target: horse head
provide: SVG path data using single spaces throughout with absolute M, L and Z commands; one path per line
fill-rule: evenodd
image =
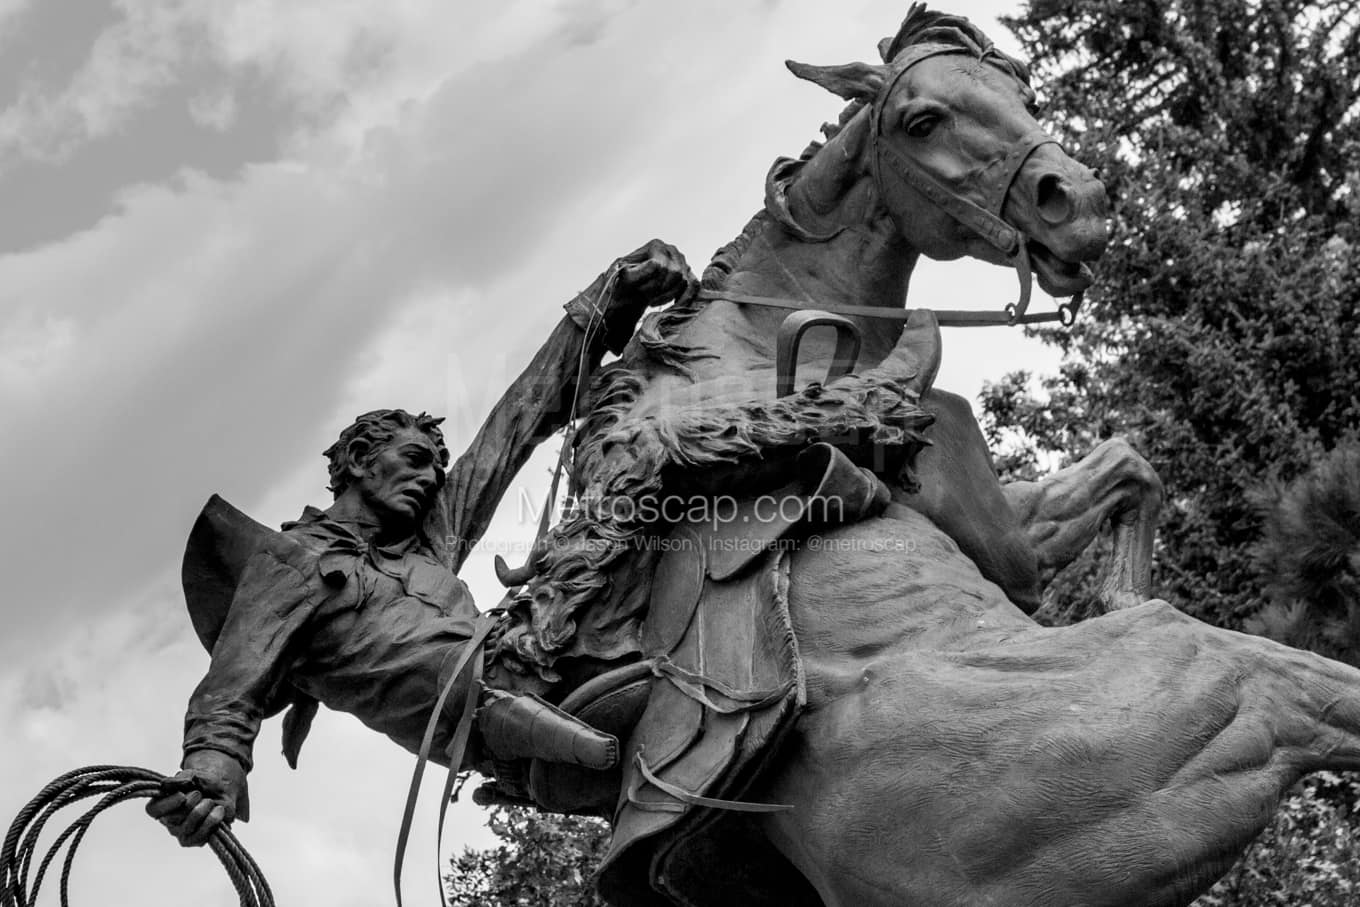
M 793 220 L 811 223 L 860 217 L 870 195 L 910 247 L 934 259 L 947 260 L 966 255 L 1018 268 L 1027 286 L 1031 264 L 1041 287 L 1055 297 L 1076 294 L 1091 284 L 1089 263 L 1100 257 L 1108 240 L 1105 188 L 1090 170 L 1070 157 L 1035 121 L 1035 98 L 1025 65 L 1001 52 L 968 20 L 928 11 L 914 5 L 897 36 L 879 44 L 884 63 L 813 66 L 789 61 L 790 71 L 852 102 L 825 146 L 790 168 L 781 195 Z

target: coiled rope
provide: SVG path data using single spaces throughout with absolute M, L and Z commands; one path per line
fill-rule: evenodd
M 160 795 L 165 776 L 147 769 L 99 764 L 71 771 L 51 782 L 21 810 L 8 830 L 0 856 L 0 907 L 33 907 L 47 871 L 64 845 L 69 844 L 60 875 L 61 907 L 69 907 L 69 880 L 76 851 L 95 817 L 117 803 L 140 798 L 150 799 Z M 226 825 L 219 826 L 206 843 L 221 862 L 239 896 L 241 907 L 275 907 L 274 897 L 259 867 Z M 46 823 L 62 808 L 92 797 L 99 798 L 97 803 L 61 832 L 38 864 L 31 886 L 29 880 L 40 836 Z

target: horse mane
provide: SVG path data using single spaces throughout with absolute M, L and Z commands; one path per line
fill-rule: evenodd
M 707 306 L 707 299 L 699 298 L 646 315 L 621 359 L 601 369 L 588 388 L 586 414 L 573 437 L 572 489 L 577 505 L 555 529 L 537 566 L 539 575 L 516 594 L 512 621 L 496 642 L 496 654 L 516 673 L 532 673 L 551 683 L 558 678 L 552 665 L 571 650 L 583 613 L 589 614 L 585 635 L 596 648 L 591 657 L 620 656 L 647 603 L 635 590 L 611 590 L 613 568 L 636 553 L 649 525 L 613 517 L 603 503 L 660 494 L 685 473 L 763 457 L 767 451 L 804 445 L 828 410 L 837 412 L 838 431 L 858 430 L 913 451 L 926 442 L 919 432 L 931 418 L 882 379 L 848 375 L 832 387 L 815 387 L 785 399 L 712 407 L 690 407 L 662 418 L 631 419 L 658 365 L 685 375 L 691 362 L 717 354 L 682 342 L 683 329 Z M 779 158 L 770 170 L 764 207 L 750 218 L 736 237 L 716 251 L 702 276 L 701 287 L 712 292 L 724 289 L 755 241 L 773 221 L 806 241 L 824 241 L 836 234 L 817 236 L 793 221 L 784 196 L 855 118 L 865 111 L 865 101 L 849 102 L 835 122 L 822 125 L 823 139 L 811 142 L 796 159 Z M 965 18 L 926 11 L 924 4 L 914 4 L 895 37 L 878 43 L 885 66 L 891 67 L 902 52 L 924 43 L 954 46 L 1007 65 L 1027 84 L 1028 68 L 995 49 L 985 35 Z
M 1026 85 L 1030 85 L 1030 72 L 1027 64 L 999 50 L 981 29 L 965 17 L 927 10 L 925 3 L 913 3 L 895 36 L 881 40 L 878 46 L 881 58 L 885 64 L 892 64 L 908 47 L 928 43 L 956 46 L 970 51 L 981 57 L 990 57 L 1002 62 Z
M 561 679 L 554 666 L 560 657 L 575 655 L 605 660 L 635 654 L 637 628 L 647 608 L 650 585 L 612 576 L 616 567 L 634 557 L 648 558 L 657 551 L 644 541 L 658 517 L 635 505 L 673 493 L 683 500 L 707 492 L 704 475 L 744 463 L 748 479 L 816 441 L 861 436 L 874 444 L 902 451 L 900 480 L 912 488 L 914 454 L 929 443 L 922 432 L 935 418 L 921 407 L 909 380 L 875 370 L 844 376 L 831 385 L 814 384 L 790 396 L 711 406 L 693 403 L 660 417 L 625 419 L 645 385 L 635 372 L 619 374 L 612 386 L 613 396 L 601 404 L 611 411 L 612 422 L 598 433 L 584 436 L 575 456 L 574 471 L 589 478 L 561 523 L 553 528 L 536 565 L 539 574 L 515 595 L 511 618 L 494 643 L 494 653 L 514 674 L 533 675 L 552 685 Z M 574 650 L 579 637 L 585 640 L 582 650 Z
M 767 213 L 763 208 L 751 217 L 738 236 L 717 250 L 702 275 L 701 284 L 704 289 L 713 290 L 722 288 L 753 240 L 763 228 L 769 218 Z

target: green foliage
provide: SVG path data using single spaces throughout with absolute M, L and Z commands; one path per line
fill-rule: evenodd
M 1194 907 L 1350 907 L 1360 901 L 1360 860 L 1355 859 L 1355 840 L 1360 834 L 1360 782 L 1331 773 L 1319 773 L 1304 780 L 1294 794 L 1286 799 L 1274 823 L 1261 835 L 1242 860 L 1207 893 L 1195 902 Z
M 1360 445 L 1346 445 L 1335 450 L 1289 486 L 1269 485 L 1257 495 L 1257 503 L 1266 517 L 1263 536 L 1255 551 L 1258 566 L 1266 582 L 1267 606 L 1247 624 L 1247 629 L 1286 643 L 1318 651 L 1360 667 Z
M 1003 447 L 1002 467 L 1016 474 L 1084 453 L 1103 438 L 1122 433 L 1146 454 L 1168 487 L 1158 554 L 1158 592 L 1189 612 L 1219 625 L 1240 628 L 1261 608 L 1264 580 L 1251 551 L 1262 524 L 1249 492 L 1267 482 L 1292 480 L 1327 450 L 1354 437 L 1360 422 L 1360 33 L 1360 9 L 1351 3 L 1148 0 L 1036 0 L 1010 24 L 1030 54 L 1046 104 L 1062 118 L 1050 124 L 1076 156 L 1099 169 L 1111 193 L 1114 234 L 1081 320 L 1073 332 L 1041 332 L 1066 352 L 1064 368 L 1035 387 L 1025 376 L 1013 376 L 984 390 L 983 411 L 989 436 Z M 1082 614 L 1081 590 L 1059 582 L 1052 593 L 1058 613 Z
M 543 813 L 531 808 L 499 806 L 493 808 L 487 823 L 502 843 L 492 849 L 478 852 L 469 848 L 452 859 L 447 882 L 450 902 L 461 907 L 604 907 L 604 903 L 595 893 L 593 876 L 608 843 L 608 826 L 600 820 Z

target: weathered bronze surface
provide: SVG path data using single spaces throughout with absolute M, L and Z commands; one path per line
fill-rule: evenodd
M 478 763 L 497 777 L 481 796 L 610 816 L 616 830 L 600 887 L 617 904 L 975 905 L 1183 905 L 1214 881 L 1267 822 L 1282 793 L 1308 770 L 1360 767 L 1360 672 L 1320 657 L 1197 622 L 1148 596 L 1160 482 L 1139 454 L 1117 439 L 1043 482 L 1001 485 L 967 401 L 932 387 L 941 354 L 938 324 L 926 309 L 895 319 L 868 317 L 853 307 L 900 311 L 917 258 L 971 256 L 1018 269 L 1023 309 L 1031 276 L 1053 295 L 1080 293 L 1108 239 L 1104 187 L 1036 126 L 1027 71 L 963 19 L 913 8 L 897 36 L 879 45 L 883 63 L 790 69 L 850 102 L 825 141 L 771 169 L 765 207 L 714 260 L 697 294 L 677 253 L 657 245 L 573 301 L 565 321 L 439 488 L 445 455 L 432 425 L 417 418 L 377 442 L 346 434 L 332 451 L 337 504 L 255 544 L 206 544 L 191 589 L 233 588 L 225 612 L 195 612 L 196 627 L 214 647 L 213 668 L 190 704 L 184 769 L 199 792 L 169 794 L 151 807 L 186 844 L 245 808 L 244 779 L 260 717 L 292 704 L 288 751 L 295 757 L 314 699 L 347 709 L 412 750 L 447 663 L 472 634 L 475 611 L 454 574 L 531 445 L 564 422 L 587 330 L 623 355 L 585 389 L 570 476 L 576 505 L 523 566 L 502 571 L 513 603 L 492 638 L 486 678 L 498 702 L 559 703 L 616 734 L 620 746 L 559 714 L 563 736 L 540 735 L 508 718 L 477 745 Z M 1047 629 L 1032 621 L 1041 571 L 1068 563 L 1108 522 L 1116 547 L 1100 596 L 1110 613 L 1071 628 Z M 778 342 L 788 305 L 838 313 L 836 338 L 791 327 Z M 635 322 L 643 307 L 678 294 L 677 305 Z M 210 510 L 204 517 L 252 532 L 235 514 Z M 595 305 L 612 296 L 634 302 L 600 314 Z
M 697 284 L 679 252 L 655 240 L 620 260 L 567 306 L 567 315 L 494 410 L 466 453 L 450 465 L 438 419 L 391 409 L 364 414 L 327 450 L 334 503 L 324 511 L 310 507 L 278 533 L 259 525 L 215 496 L 205 507 L 185 549 L 184 584 L 192 621 L 213 661 L 190 701 L 185 723 L 183 768 L 172 790 L 147 806 L 183 844 L 204 844 L 219 823 L 250 814 L 246 781 L 261 720 L 286 708 L 283 752 L 294 765 L 319 701 L 351 715 L 417 753 L 438 691 L 451 683 L 452 666 L 475 633 L 479 614 L 456 571 L 480 538 L 507 486 L 536 444 L 567 421 L 578 381 L 588 378 L 606 349 L 618 347 L 647 307 L 690 294 Z M 604 770 L 616 762 L 618 741 L 569 718 L 533 696 L 473 690 L 482 705 L 470 760 L 484 766 L 536 756 Z M 433 760 L 445 761 L 471 675 L 459 678 L 448 709 L 453 720 L 436 722 L 428 750 Z
M 863 341 L 853 373 L 780 396 L 776 339 L 786 311 L 739 297 L 801 302 L 806 309 L 901 308 L 916 258 L 970 256 L 1030 268 L 1044 290 L 1064 296 L 1084 289 L 1107 240 L 1104 188 L 1056 144 L 1037 140 L 1026 73 L 963 19 L 914 10 L 876 64 L 791 68 L 851 101 L 825 142 L 772 168 L 765 207 L 707 269 L 701 299 L 646 318 L 637 336 L 594 390 L 594 409 L 578 434 L 574 479 L 581 506 L 540 551 L 493 670 L 554 696 L 600 665 L 641 658 L 658 665 L 716 665 L 721 674 L 658 668 L 646 712 L 624 748 L 622 790 L 611 810 L 616 832 L 600 884 L 616 904 L 1184 904 L 1210 885 L 1264 826 L 1282 793 L 1307 770 L 1360 767 L 1360 671 L 1268 641 L 1215 629 L 1150 598 L 1149 569 L 1161 483 L 1129 445 L 1111 440 L 1080 463 L 1040 483 L 1000 486 L 967 402 L 931 387 L 939 352 L 932 318 L 920 311 L 904 322 L 849 314 Z M 799 453 L 825 440 L 886 482 L 894 502 L 879 516 L 804 530 L 797 545 L 772 547 L 737 574 L 717 576 L 697 518 L 686 524 L 700 542 L 661 551 L 649 544 L 662 526 L 616 506 L 618 501 L 729 493 L 745 508 L 759 494 L 786 495 Z M 1067 563 L 1107 521 L 1114 528 L 1115 558 L 1100 594 L 1111 613 L 1072 628 L 1045 629 L 1032 622 L 1040 571 Z M 798 373 L 815 378 L 840 369 L 833 337 L 807 335 Z M 788 700 L 758 699 L 762 678 L 789 677 L 778 631 L 786 619 L 798 653 Z M 730 603 L 762 601 L 767 620 L 744 628 L 721 621 Z M 792 808 L 748 815 L 695 804 L 701 796 Z M 659 643 L 646 630 L 655 619 L 681 625 L 688 629 Z

